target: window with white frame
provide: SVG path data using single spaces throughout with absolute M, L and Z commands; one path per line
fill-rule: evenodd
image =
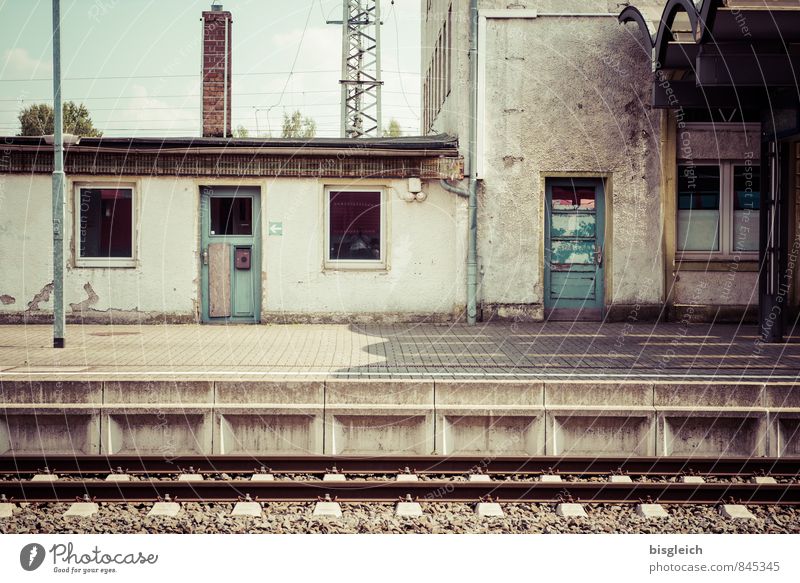
M 134 262 L 134 187 L 130 185 L 106 184 L 76 185 L 75 201 L 76 261 L 78 266 L 102 265 L 107 266 L 131 266 Z
M 700 163 L 679 165 L 677 185 L 677 249 L 686 258 L 730 258 L 734 256 L 757 256 L 759 241 L 760 166 L 750 160 L 741 162 L 727 161 L 716 164 Z
M 345 188 L 329 187 L 325 193 L 325 222 L 326 266 L 336 268 L 383 268 L 386 264 L 386 207 L 385 194 L 383 188 Z

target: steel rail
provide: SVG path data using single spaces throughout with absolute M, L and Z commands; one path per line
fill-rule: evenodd
M 494 500 L 506 503 L 552 503 L 560 501 L 576 501 L 588 503 L 634 503 L 645 501 L 673 504 L 715 504 L 727 502 L 762 505 L 767 504 L 800 505 L 800 484 L 703 483 L 697 484 L 654 482 L 614 483 L 586 482 L 547 483 L 539 482 L 501 481 L 490 483 L 439 481 L 398 482 L 394 480 L 375 481 L 353 480 L 344 482 L 298 481 L 253 482 L 248 480 L 187 482 L 183 481 L 151 481 L 109 482 L 104 480 L 66 481 L 15 481 L 0 481 L 0 493 L 10 501 L 51 503 L 70 502 L 80 499 L 108 502 L 145 503 L 168 497 L 175 502 L 233 502 L 249 496 L 255 501 L 314 501 L 326 495 L 341 502 L 392 502 L 406 497 L 423 502 L 476 502 L 488 496 Z
M 448 475 L 474 473 L 531 475 L 554 472 L 568 475 L 587 476 L 621 473 L 637 476 L 671 476 L 690 474 L 722 477 L 735 476 L 770 475 L 776 477 L 800 477 L 800 458 L 734 457 L 560 457 L 556 456 L 544 457 L 406 456 L 242 456 L 238 455 L 200 456 L 196 455 L 175 457 L 123 455 L 23 455 L 13 456 L 0 456 L 0 474 L 21 475 L 41 472 L 45 467 L 55 473 L 67 475 L 83 475 L 109 473 L 120 467 L 125 473 L 150 475 L 182 473 L 190 467 L 205 474 L 232 474 L 251 473 L 263 467 L 275 473 L 323 474 L 334 466 L 344 474 L 393 474 L 406 467 L 420 474 Z

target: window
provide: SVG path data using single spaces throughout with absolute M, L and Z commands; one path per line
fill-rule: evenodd
M 446 69 L 445 73 L 446 81 L 446 88 L 445 95 L 447 96 L 451 93 L 452 77 L 452 60 L 452 5 L 449 5 L 447 20 L 445 24 L 446 48 Z
M 380 189 L 355 190 L 351 188 L 343 190 L 333 188 L 326 191 L 326 264 L 333 267 L 370 268 L 381 268 L 385 266 L 385 226 L 386 222 L 384 192 Z
M 231 235 L 252 235 L 252 197 L 210 197 L 210 235 L 220 236 Z
M 733 165 L 733 250 L 737 252 L 758 251 L 759 246 L 760 182 L 760 166 Z
M 700 164 L 694 165 L 678 165 L 677 216 L 677 248 L 685 256 L 729 258 L 734 255 L 758 253 L 759 235 L 760 167 L 751 162 L 729 162 L 713 165 Z
M 98 185 L 77 187 L 76 205 L 77 227 L 77 265 L 132 266 L 134 259 L 134 243 L 133 239 L 134 227 L 134 187 L 121 187 L 117 185 Z
M 445 101 L 451 90 L 452 66 L 451 62 L 452 46 L 452 5 L 450 5 L 431 49 L 430 61 L 427 67 L 423 81 L 422 110 L 423 117 L 422 124 L 424 134 L 432 131 L 434 122 L 441 111 Z

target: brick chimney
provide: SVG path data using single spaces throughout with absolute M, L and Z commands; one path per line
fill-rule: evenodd
M 202 12 L 203 31 L 202 80 L 202 137 L 228 137 L 232 134 L 231 121 L 231 44 L 231 12 L 223 10 L 221 4 L 213 4 L 210 11 Z

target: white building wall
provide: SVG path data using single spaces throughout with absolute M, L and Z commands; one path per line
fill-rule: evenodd
M 432 182 L 423 183 L 424 192 L 428 195 L 424 202 L 407 202 L 402 198 L 408 194 L 407 180 L 363 181 L 319 181 L 315 179 L 281 179 L 268 182 L 267 188 L 266 218 L 271 221 L 282 221 L 285 229 L 282 237 L 267 237 L 264 256 L 266 285 L 263 309 L 266 317 L 280 317 L 296 320 L 330 319 L 331 314 L 347 319 L 349 314 L 381 314 L 384 319 L 422 319 L 436 316 L 450 318 L 464 301 L 464 281 L 458 275 L 466 258 L 456 250 L 456 238 L 463 236 L 456 228 L 456 197 Z M 333 184 L 344 188 L 348 185 L 382 186 L 387 189 L 387 207 L 388 230 L 387 245 L 388 268 L 379 270 L 324 269 L 324 187 Z
M 611 225 L 606 257 L 611 269 L 605 302 L 615 306 L 660 305 L 664 298 L 659 157 L 661 112 L 649 109 L 651 77 L 648 54 L 642 49 L 638 30 L 617 23 L 618 3 L 598 0 L 563 1 L 522 0 L 508 10 L 536 10 L 540 17 L 525 19 L 488 19 L 480 50 L 487 63 L 482 81 L 486 104 L 483 135 L 484 169 L 479 195 L 478 244 L 481 278 L 480 296 L 485 314 L 523 315 L 537 319 L 543 317 L 543 190 L 545 177 L 565 173 L 609 176 L 613 200 L 607 220 Z M 454 29 L 454 89 L 433 125 L 433 130 L 457 133 L 464 156 L 468 138 L 469 24 L 468 2 L 452 2 L 459 14 Z M 423 23 L 423 39 L 429 40 L 422 57 L 424 75 L 431 48 L 448 2 L 432 0 L 433 16 Z M 498 0 L 480 0 L 479 11 L 508 9 L 508 3 Z M 608 16 L 548 16 L 547 13 L 604 13 Z
M 612 200 L 606 216 L 606 265 L 612 269 L 606 290 L 606 304 L 660 304 L 663 285 L 660 221 L 659 159 L 660 131 L 660 114 L 648 108 L 651 72 L 637 42 L 612 17 L 545 18 L 526 20 L 491 20 L 487 21 L 484 136 L 485 172 L 480 208 L 479 249 L 484 276 L 482 286 L 484 304 L 525 304 L 535 316 L 543 302 L 544 179 L 549 176 L 570 172 L 577 176 L 609 175 Z
M 159 178 L 123 179 L 125 183 L 132 182 L 136 188 L 134 205 L 138 229 L 135 239 L 137 260 L 135 267 L 74 267 L 74 194 L 71 186 L 75 181 L 93 183 L 112 183 L 118 179 L 111 177 L 72 176 L 69 181 L 66 219 L 68 242 L 65 252 L 68 262 L 65 274 L 65 304 L 67 313 L 83 313 L 90 318 L 95 311 L 122 321 L 159 316 L 194 318 L 197 295 L 197 270 L 196 249 L 198 204 L 193 182 Z M 2 313 L 17 313 L 29 311 L 30 315 L 52 312 L 52 299 L 46 291 L 52 279 L 51 180 L 48 174 L 8 175 L 4 177 L 7 185 L 0 223 L 0 293 L 14 298 L 14 302 L 0 305 Z M 38 294 L 41 300 L 28 308 Z
M 459 274 L 465 259 L 456 241 L 462 234 L 455 228 L 457 197 L 442 190 L 435 182 L 422 182 L 428 197 L 425 202 L 405 202 L 400 196 L 407 193 L 407 180 L 382 180 L 366 183 L 387 187 L 389 230 L 388 250 L 389 268 L 381 271 L 324 271 L 323 192 L 325 180 L 285 178 L 259 181 L 262 194 L 262 315 L 266 320 L 279 316 L 291 321 L 322 320 L 347 320 L 355 314 L 398 320 L 428 318 L 451 319 L 464 302 L 464 283 Z M 220 180 L 142 177 L 122 180 L 136 185 L 136 267 L 74 267 L 73 189 L 68 190 L 69 261 L 65 276 L 65 304 L 68 317 L 121 322 L 160 321 L 196 321 L 200 308 L 199 269 L 199 187 L 206 183 L 223 184 Z M 3 176 L 3 195 L 0 217 L 0 317 L 4 321 L 41 318 L 52 312 L 52 299 L 47 286 L 52 281 L 51 178 L 47 174 Z M 268 221 L 283 221 L 283 237 L 267 236 Z M 116 178 L 71 176 L 70 181 L 98 183 Z

